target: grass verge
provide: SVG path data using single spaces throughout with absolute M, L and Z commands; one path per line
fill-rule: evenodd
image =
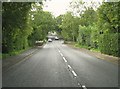
M 94 52 L 101 52 L 99 51 L 101 50 L 90 47 L 81 45 L 77 43 L 73 45 L 74 47 L 79 48 L 84 48 Z
M 2 53 L 0 53 L 0 61 L 2 58 Z
M 1 59 L 4 59 L 8 57 L 13 56 L 20 54 L 25 51 L 33 47 L 28 47 L 28 48 L 20 50 L 14 51 L 10 53 L 1 53 L 0 55 Z
M 101 50 L 90 47 L 84 45 L 84 46 L 79 44 L 76 42 L 68 41 L 63 42 L 66 44 L 68 44 L 74 47 L 79 48 L 83 48 L 87 49 L 91 51 L 97 52 L 101 52 L 99 51 Z

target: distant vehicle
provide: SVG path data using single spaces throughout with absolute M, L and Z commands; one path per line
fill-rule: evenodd
M 52 38 L 51 40 L 49 37 L 48 42 L 52 42 Z
M 55 40 L 59 40 L 59 38 L 57 37 L 55 37 Z

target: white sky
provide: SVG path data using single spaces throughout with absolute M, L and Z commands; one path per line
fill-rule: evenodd
M 68 12 L 69 8 L 69 4 L 70 5 L 69 3 L 72 1 L 75 1 L 73 0 L 50 0 L 52 1 L 48 1 L 44 3 L 43 11 L 44 9 L 44 11 L 48 11 L 52 13 L 55 17 L 60 15 L 61 14 L 65 14 L 67 10 Z M 87 1 L 87 2 L 94 1 L 101 1 L 103 0 L 82 0 L 86 2 Z
M 52 1 L 45 2 L 45 6 L 47 5 L 48 6 L 43 8 L 44 11 L 49 11 L 53 13 L 53 15 L 58 16 L 61 14 L 64 14 L 67 10 L 69 7 L 69 5 L 70 1 L 73 1 L 71 0 L 50 0 Z

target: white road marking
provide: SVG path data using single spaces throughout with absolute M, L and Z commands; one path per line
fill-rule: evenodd
M 60 51 L 59 49 L 59 53 L 62 53 Z
M 73 68 L 69 65 L 68 64 L 68 68 L 72 69 Z
M 63 45 L 61 46 L 65 46 L 67 45 Z
M 60 54 L 63 58 L 63 54 L 61 53 Z
M 64 61 L 66 62 L 68 61 L 64 58 L 66 57 L 63 57 Z
M 45 48 L 46 48 L 46 44 L 42 47 Z
M 72 70 L 73 75 L 76 77 L 77 77 L 77 74 Z

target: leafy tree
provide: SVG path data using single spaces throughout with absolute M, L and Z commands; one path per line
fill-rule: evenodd
M 90 42 L 91 30 L 90 26 L 87 26 L 89 27 L 79 25 L 79 35 L 78 40 L 79 38 L 78 42 L 79 40 L 79 44 L 86 46 L 90 47 L 88 46 L 90 46 Z
M 90 38 L 90 44 L 92 48 L 98 49 L 99 45 L 98 47 L 99 39 L 99 32 L 98 27 L 96 23 L 94 23 L 94 24 L 90 26 L 91 31 Z
M 79 18 L 78 17 L 74 17 L 71 12 L 66 13 L 63 17 L 63 20 L 61 26 L 62 30 L 62 34 L 65 39 L 67 40 L 76 41 L 77 39 L 78 34 L 76 33 L 78 33 L 79 25 Z
M 2 52 L 9 52 L 19 49 L 25 48 L 27 43 L 24 42 L 27 42 L 23 40 L 26 38 L 28 38 L 26 37 L 30 34 L 28 33 L 26 33 L 30 31 L 31 32 L 31 29 L 26 29 L 27 28 L 28 14 L 29 11 L 31 7 L 31 3 L 24 3 L 26 2 L 22 3 L 11 2 L 7 3 L 9 2 L 3 2 L 2 15 L 2 40 L 3 38 L 2 43 Z M 21 36 L 22 33 L 22 38 Z M 26 30 L 30 30 L 28 31 Z M 18 40 L 19 38 L 19 42 Z
M 91 25 L 95 22 L 97 21 L 97 14 L 93 8 L 89 8 L 85 10 L 83 14 L 80 15 L 81 19 L 80 17 L 81 25 L 83 26 L 87 26 Z
M 91 9 L 95 10 L 102 4 L 98 1 L 95 1 L 91 0 L 87 1 L 81 0 L 72 0 L 74 1 L 70 2 L 70 8 L 72 9 L 70 9 L 75 16 L 81 16 L 86 10 Z
M 119 15 L 118 11 L 119 13 L 119 4 L 120 2 L 112 2 L 110 3 L 104 2 L 100 7 L 98 10 L 98 14 L 99 20 L 98 24 L 100 28 L 103 28 L 100 30 L 104 32 L 107 33 L 105 32 L 116 33 L 120 31 L 118 29 L 120 28 L 118 19 Z M 104 26 L 103 24 L 104 22 Z
M 100 49 L 102 53 L 104 53 L 112 55 L 118 56 L 119 49 L 118 48 L 118 39 L 120 38 L 118 38 L 120 34 L 120 32 L 119 27 L 120 29 L 118 17 L 119 15 L 118 10 L 119 12 L 119 6 L 120 2 L 112 2 L 110 3 L 103 3 L 98 10 L 98 20 L 99 18 L 98 22 L 99 32 L 100 33 L 99 40 L 99 49 Z
M 99 48 L 102 53 L 110 54 L 111 55 L 118 56 L 119 52 L 119 50 L 118 45 L 119 45 L 118 41 L 120 40 L 119 35 L 120 37 L 120 28 L 119 23 L 120 25 L 119 16 L 119 6 L 120 2 L 114 2 L 108 3 L 104 2 L 99 8 L 95 8 L 96 6 L 94 2 L 89 6 L 86 5 L 87 3 L 80 0 L 75 0 L 77 1 L 71 2 L 71 8 L 73 8 L 72 12 L 67 12 L 66 14 L 62 15 L 61 15 L 56 18 L 49 12 L 43 11 L 42 8 L 41 4 L 35 3 L 16 2 L 12 2 L 6 3 L 8 2 L 3 2 L 2 15 L 2 52 L 5 53 L 10 53 L 19 50 L 27 48 L 29 46 L 33 46 L 36 40 L 42 40 L 46 39 L 48 32 L 56 31 L 58 33 L 63 36 L 64 39 L 67 40 L 77 42 L 81 45 L 86 46 L 90 48 L 94 48 L 98 49 Z M 93 7 L 91 6 L 94 5 Z
M 110 3 L 106 2 L 102 3 L 102 5 L 98 8 L 96 8 L 96 9 L 90 6 L 90 7 L 85 5 L 86 3 L 79 0 L 78 1 L 76 0 L 76 1 L 71 3 L 71 7 L 76 11 L 76 13 L 80 15 L 79 33 L 78 38 L 78 43 L 85 46 L 95 48 L 99 48 L 102 53 L 105 53 L 111 55 L 118 56 L 119 52 L 118 43 L 120 32 L 119 27 L 120 29 L 119 22 L 118 18 L 119 16 L 119 6 L 120 2 L 112 2 Z M 73 13 L 75 13 L 74 10 Z M 78 9 L 81 8 L 83 9 Z
M 61 24 L 62 26 L 63 15 L 61 15 L 55 18 L 56 23 L 55 27 L 56 25 L 55 29 L 57 33 L 57 34 L 61 36 L 61 30 L 62 32 Z
M 96 39 L 98 38 L 93 38 L 98 34 L 96 32 L 97 28 L 95 24 L 95 23 L 97 20 L 97 15 L 95 11 L 94 12 L 93 8 L 87 8 L 89 9 L 85 9 L 87 10 L 83 12 L 85 13 L 81 14 L 80 20 L 79 31 L 78 41 L 80 45 L 84 45 L 88 47 L 97 47 L 98 40 Z
M 30 35 L 28 39 L 29 39 L 29 43 L 30 45 L 34 45 L 36 40 L 42 40 L 46 39 L 46 37 L 49 31 L 55 30 L 55 20 L 51 13 L 49 12 L 47 12 L 43 11 L 41 6 L 36 4 L 36 6 L 34 3 L 33 7 L 33 11 L 32 9 L 31 14 L 32 17 L 31 22 L 30 22 L 33 29 L 33 31 L 31 35 Z

